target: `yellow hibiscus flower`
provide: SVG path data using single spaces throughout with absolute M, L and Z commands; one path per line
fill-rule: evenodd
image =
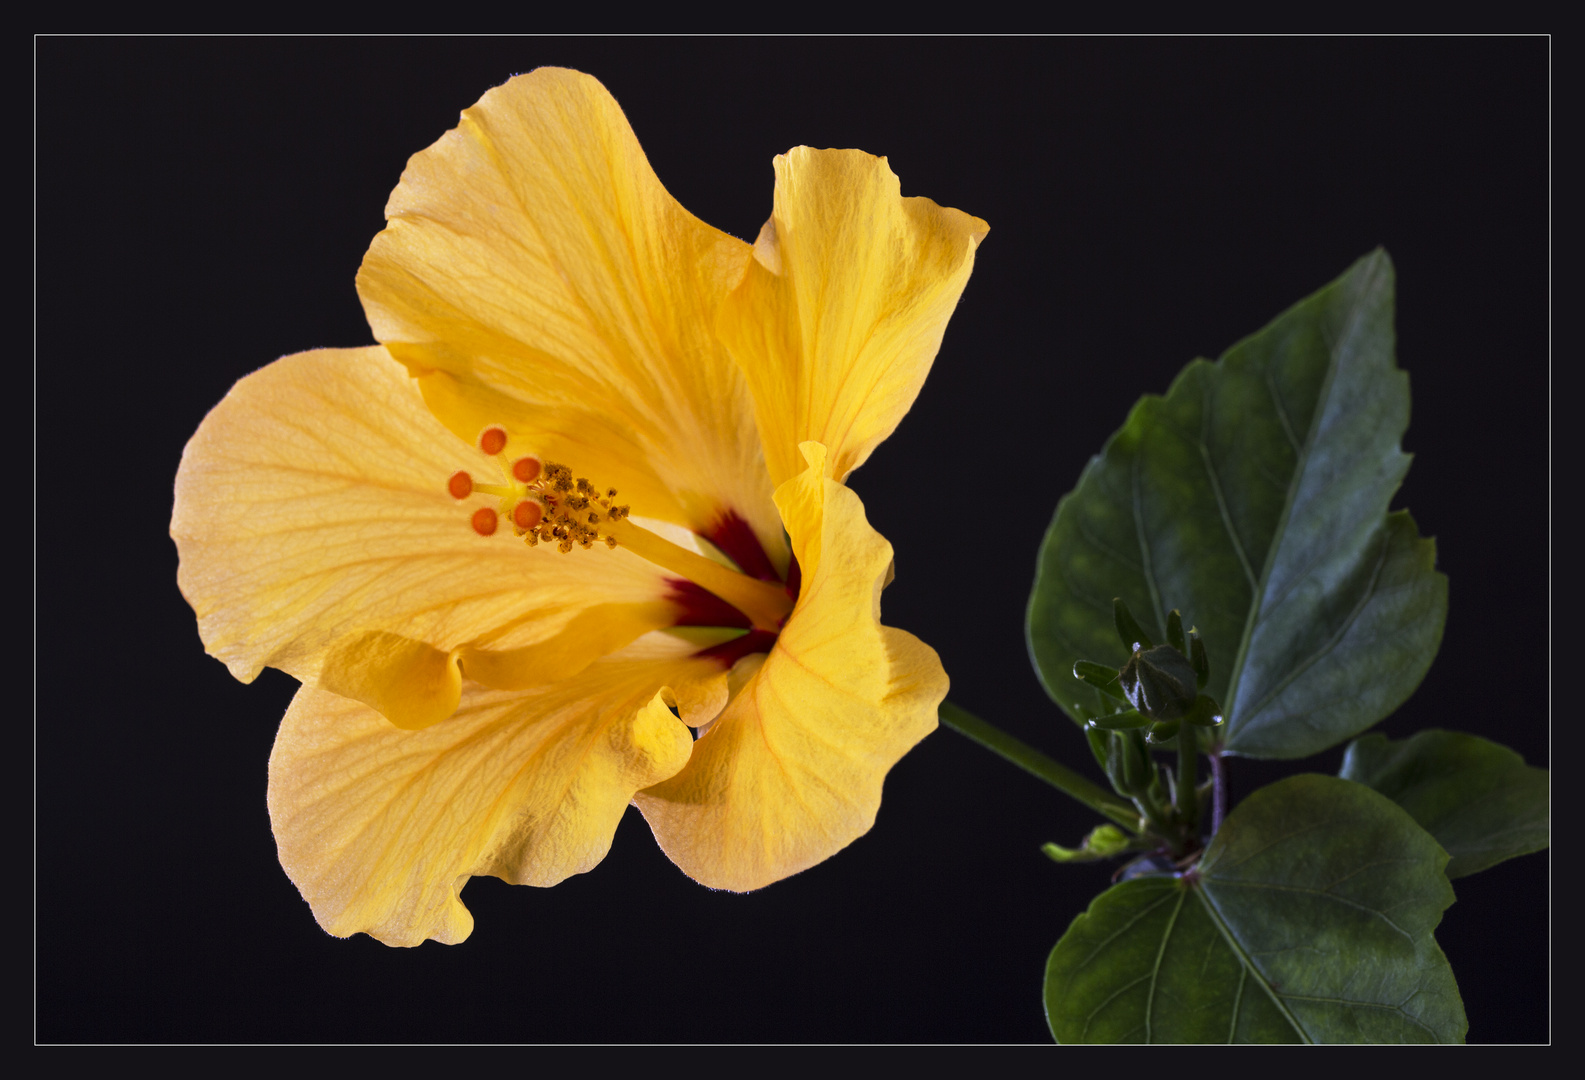
M 180 552 L 179 580 L 207 649 L 245 683 L 271 665 L 302 680 L 271 754 L 267 800 L 282 863 L 327 931 L 404 945 L 465 939 L 473 923 L 459 892 L 473 874 L 548 886 L 601 861 L 627 804 L 637 804 L 669 858 L 712 888 L 752 890 L 821 862 L 871 828 L 887 770 L 931 729 L 948 681 L 933 649 L 879 621 L 879 595 L 891 576 L 892 552 L 843 481 L 898 424 L 919 391 L 987 228 L 979 219 L 901 193 L 885 160 L 855 151 L 794 150 L 776 160 L 775 211 L 752 246 L 691 217 L 661 186 L 617 104 L 593 77 L 543 68 L 489 92 L 450 133 L 409 161 L 356 282 L 378 346 L 290 355 L 240 381 L 204 421 L 182 455 L 171 530 Z

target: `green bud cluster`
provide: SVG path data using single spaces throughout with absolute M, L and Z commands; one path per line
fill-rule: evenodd
M 1082 659 L 1074 664 L 1073 675 L 1121 704 L 1131 707 L 1091 719 L 1090 726 L 1107 732 L 1147 728 L 1150 743 L 1159 745 L 1176 736 L 1184 723 L 1213 728 L 1222 722 L 1220 706 L 1202 691 L 1209 678 L 1209 665 L 1202 640 L 1192 628 L 1185 634 L 1180 613 L 1173 609 L 1167 620 L 1167 644 L 1156 646 L 1133 617 L 1120 597 L 1114 600 L 1114 620 L 1119 639 L 1132 655 L 1120 670 Z
M 1073 676 L 1098 690 L 1115 705 L 1112 712 L 1091 717 L 1087 723 L 1091 747 L 1116 791 L 1135 803 L 1141 814 L 1141 829 L 1165 841 L 1173 852 L 1197 849 L 1198 792 L 1195 783 L 1195 763 L 1199 742 L 1197 728 L 1214 728 L 1222 723 L 1220 706 L 1203 691 L 1209 680 L 1209 664 L 1204 644 L 1193 628 L 1185 633 L 1180 612 L 1173 610 L 1166 620 L 1166 644 L 1157 645 L 1134 618 L 1121 598 L 1114 600 L 1114 622 L 1119 638 L 1130 657 L 1121 669 L 1086 660 L 1074 663 Z M 1178 773 L 1164 776 L 1151 757 L 1150 750 L 1176 739 L 1180 759 Z

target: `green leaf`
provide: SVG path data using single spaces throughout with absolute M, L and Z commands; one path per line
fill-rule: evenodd
M 1121 667 L 1128 658 L 1114 631 L 1113 597 L 1123 598 L 1147 633 L 1167 637 L 1168 612 L 1177 607 L 1198 628 L 1210 660 L 1206 692 L 1226 706 L 1222 743 L 1228 753 L 1291 759 L 1316 753 L 1364 731 L 1403 702 L 1423 678 L 1439 646 L 1446 609 L 1446 579 L 1434 570 L 1435 543 L 1421 539 L 1407 513 L 1386 514 L 1410 461 L 1399 445 L 1410 414 L 1407 378 L 1393 363 L 1393 272 L 1386 254 L 1378 251 L 1212 363 L 1196 359 L 1179 375 L 1165 397 L 1145 396 L 1059 505 L 1040 552 L 1026 623 L 1031 653 L 1048 694 L 1076 719 L 1081 705 L 1094 708 L 1098 693 L 1072 676 L 1072 663 L 1081 657 Z
M 1259 790 L 1231 813 L 1195 872 L 1184 876 L 1134 878 L 1106 891 L 1075 921 L 1050 954 L 1044 988 L 1048 1022 L 1058 1042 L 1460 1042 L 1468 1028 L 1452 972 L 1432 933 L 1454 896 L 1442 869 L 1447 856 L 1399 806 L 1363 786 L 1324 776 L 1299 775 Z
M 1368 786 L 1402 806 L 1451 855 L 1446 874 L 1452 879 L 1480 871 L 1512 857 L 1541 850 L 1549 845 L 1549 771 L 1526 765 L 1519 753 L 1474 735 L 1432 729 L 1395 743 L 1379 733 L 1352 742 L 1346 752 L 1339 776 Z

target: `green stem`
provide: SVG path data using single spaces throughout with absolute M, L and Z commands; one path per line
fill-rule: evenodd
M 976 742 L 1112 820 L 1133 830 L 1138 828 L 1139 814 L 1133 807 L 1104 789 L 984 720 L 949 702 L 942 702 L 938 715 L 943 724 Z
M 1168 816 L 1158 801 L 1149 791 L 1132 801 L 1147 824 L 1146 832 L 1157 840 L 1169 844 L 1174 833 Z
M 1176 787 L 1178 817 L 1184 824 L 1190 843 L 1198 847 L 1198 792 L 1196 784 L 1197 772 L 1198 744 L 1197 730 L 1193 724 L 1185 723 L 1180 726 L 1178 737 L 1178 778 Z

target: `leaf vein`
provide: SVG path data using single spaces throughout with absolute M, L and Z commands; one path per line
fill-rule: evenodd
M 1201 415 L 1201 429 L 1194 442 L 1212 488 L 1223 527 L 1229 538 L 1252 591 L 1258 590 L 1258 581 L 1232 521 L 1218 472 L 1211 456 L 1207 438 L 1207 431 L 1211 422 L 1210 391 L 1205 384 L 1209 367 L 1201 369 L 1202 396 Z
M 1178 916 L 1182 909 L 1185 894 L 1181 889 L 1178 893 L 1178 902 L 1171 914 L 1167 926 L 1163 932 L 1160 945 L 1151 970 L 1149 992 L 1147 996 L 1144 1022 L 1146 1043 L 1152 1042 L 1153 1030 L 1153 1012 L 1159 975 L 1167 945 L 1171 938 Z
M 1381 550 L 1369 582 L 1362 593 L 1361 598 L 1336 632 L 1313 654 L 1297 665 L 1250 709 L 1246 716 L 1255 717 L 1278 695 L 1309 669 L 1334 650 L 1347 634 L 1374 597 L 1378 595 L 1376 586 L 1385 563 L 1390 546 L 1390 533 L 1384 529 Z
M 1269 364 L 1264 373 L 1264 380 L 1276 414 L 1289 443 L 1297 456 L 1301 451 L 1301 445 L 1297 437 L 1282 401 Z
M 1156 629 L 1159 634 L 1167 622 L 1155 576 L 1147 537 L 1145 531 L 1139 470 L 1139 457 L 1136 452 L 1131 465 L 1132 496 L 1136 533 L 1140 547 L 1144 573 L 1149 590 L 1156 618 Z
M 1413 943 L 1415 937 L 1390 919 L 1385 912 L 1331 893 L 1314 888 L 1295 886 L 1286 886 L 1274 883 L 1220 879 L 1216 883 L 1218 887 L 1235 887 L 1268 890 L 1312 895 L 1330 900 L 1380 919 L 1404 938 Z

